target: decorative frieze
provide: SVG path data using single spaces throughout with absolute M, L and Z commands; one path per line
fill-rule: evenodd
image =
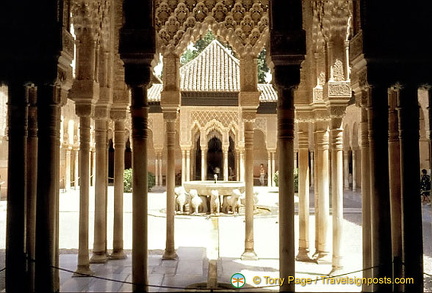
M 329 81 L 328 84 L 328 96 L 329 98 L 336 97 L 350 97 L 351 95 L 351 89 L 350 82 L 346 81 Z

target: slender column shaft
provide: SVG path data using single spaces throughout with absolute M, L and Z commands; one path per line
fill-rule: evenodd
M 276 152 L 273 152 L 272 155 L 272 186 L 275 186 L 274 177 L 275 172 L 276 174 Z
M 107 240 L 107 225 L 106 220 L 107 208 L 107 176 L 108 172 L 107 163 L 107 123 L 106 119 L 96 119 L 95 124 L 96 158 L 95 199 L 95 210 L 94 233 L 93 255 L 90 260 L 91 263 L 102 263 L 106 262 L 107 258 L 106 244 Z
M 390 209 L 389 194 L 388 171 L 388 123 L 387 119 L 381 119 L 388 116 L 387 88 L 380 85 L 376 85 L 371 89 L 371 93 L 369 97 L 369 115 L 368 120 L 369 124 L 370 162 L 371 209 L 372 223 L 372 255 L 373 277 L 385 277 L 392 274 L 392 267 L 391 244 L 391 232 Z M 391 284 L 376 284 L 373 289 L 374 291 L 381 290 L 391 290 Z
M 272 155 L 270 151 L 268 151 L 268 164 L 267 162 L 268 168 L 267 166 L 268 173 L 268 177 L 267 175 L 268 179 L 267 186 L 270 187 L 272 186 L 272 164 L 271 157 Z
M 319 234 L 318 226 L 319 228 L 319 200 L 318 202 L 319 196 L 319 192 L 320 186 L 319 188 L 318 173 L 318 127 L 317 122 L 315 122 L 314 137 L 315 146 L 314 157 L 314 164 L 312 168 L 314 171 L 315 176 L 314 177 L 314 201 L 315 223 L 315 252 L 313 256 L 313 257 L 317 257 L 319 250 L 318 246 L 319 248 L 318 242 L 319 238 L 318 234 Z
M 91 148 L 90 154 L 91 156 L 91 168 L 90 181 L 90 185 L 96 187 L 97 168 L 97 153 L 95 149 Z
M 294 163 L 294 89 L 284 89 L 282 97 L 279 97 L 278 114 L 278 140 L 279 162 L 279 245 L 279 271 L 280 277 L 287 276 L 295 276 L 295 251 L 294 218 L 294 172 L 293 174 Z M 281 291 L 290 292 L 294 291 L 294 283 L 287 283 L 281 286 Z
M 159 175 L 159 156 L 158 152 L 156 152 L 155 157 L 155 184 L 156 186 L 160 186 Z
M 254 209 L 253 179 L 253 153 L 254 131 L 254 120 L 244 120 L 245 153 L 245 195 L 246 199 L 245 208 L 245 250 L 242 255 L 242 259 L 253 260 L 251 259 L 258 259 L 254 250 L 254 229 L 253 231 L 254 223 L 253 215 Z
M 132 280 L 134 284 L 133 289 L 134 292 L 144 292 L 147 290 L 148 278 L 147 272 L 148 260 L 148 219 L 147 215 L 148 207 L 148 178 L 147 167 L 148 116 L 147 89 L 143 86 L 132 86 L 131 90 L 132 96 L 131 114 L 132 116 L 132 143 L 133 151 L 132 156 L 133 176 L 132 199 L 133 212 L 132 219 L 133 230 L 132 249 Z
M 75 276 L 82 276 L 79 274 L 93 274 L 89 266 L 89 235 L 89 197 L 90 175 L 90 117 L 88 116 L 80 116 L 80 155 L 79 159 L 80 163 L 80 196 L 79 219 L 79 236 L 78 259 L 78 264 Z
M 236 162 L 235 164 L 236 168 L 235 166 L 236 181 L 240 181 L 240 164 L 241 166 L 240 161 L 240 151 L 237 150 L 236 153 Z
M 183 150 L 181 151 L 182 155 L 182 162 L 181 177 L 182 183 L 186 181 L 186 171 L 187 173 L 186 168 L 186 150 Z
M 163 172 L 162 168 L 163 164 L 162 157 L 162 153 L 159 153 L 159 157 L 158 155 L 159 161 L 159 181 L 161 187 L 163 184 Z
M 114 139 L 114 205 L 113 240 L 113 251 L 109 258 L 114 259 L 122 259 L 126 258 L 123 248 L 123 215 L 124 211 L 123 208 L 124 178 L 124 172 L 125 166 L 124 157 L 126 144 L 125 139 L 125 123 L 123 119 L 115 120 Z
M 318 192 L 317 197 L 316 217 L 317 241 L 318 254 L 317 257 L 318 259 L 326 257 L 329 253 L 328 244 L 328 233 L 329 211 L 329 135 L 328 130 L 324 129 L 317 132 L 317 147 L 316 151 L 317 185 Z
M 166 200 L 167 204 L 166 213 L 166 246 L 164 254 L 162 259 L 176 259 L 177 255 L 175 250 L 174 239 L 174 233 L 175 199 L 174 191 L 175 185 L 175 123 L 177 115 L 176 113 L 164 113 L 164 115 L 171 117 L 165 117 L 166 133 L 167 161 L 167 170 L 166 168 L 167 176 L 167 189 L 166 194 L 167 198 Z
M 352 152 L 352 190 L 355 191 L 357 190 L 357 149 L 353 149 Z
M 400 139 L 401 171 L 402 209 L 402 228 L 403 257 L 405 277 L 414 279 L 413 284 L 406 284 L 404 288 L 406 292 L 423 292 L 423 241 L 422 229 L 413 229 L 413 227 L 422 227 L 422 219 L 421 200 L 419 196 L 413 196 L 413 194 L 418 195 L 420 191 L 418 172 L 420 170 L 419 159 L 419 121 L 418 90 L 417 86 L 409 85 L 400 91 L 399 102 L 399 131 Z
M 349 151 L 348 149 L 343 152 L 344 164 L 344 190 L 348 190 L 350 189 L 349 184 Z
M 242 148 L 240 151 L 239 159 L 240 159 L 239 163 L 240 181 L 245 182 L 245 152 Z
M 372 262 L 371 247 L 372 243 L 371 236 L 371 213 L 370 190 L 370 156 L 369 149 L 368 120 L 367 107 L 363 104 L 361 110 L 361 121 L 360 125 L 361 131 L 361 150 L 362 154 L 361 161 L 362 177 L 361 181 L 362 203 L 362 235 L 363 267 L 364 271 L 363 276 L 369 279 L 372 275 Z M 363 285 L 362 291 L 368 292 L 371 290 L 371 286 Z M 363 93 L 365 96 L 366 92 Z
M 191 179 L 191 153 L 190 149 L 187 149 L 186 152 L 186 181 L 190 181 Z
M 27 94 L 24 86 L 20 85 L 8 85 L 8 116 L 9 126 L 8 137 L 9 142 L 8 149 L 8 160 L 7 221 L 6 228 L 7 232 L 6 245 L 6 292 L 26 292 L 26 287 L 22 277 L 26 275 L 25 244 L 25 212 L 26 181 L 27 125 L 28 110 L 27 101 Z
M 201 146 L 201 180 L 204 181 L 206 180 L 207 176 L 207 148 L 203 146 Z
M 298 188 L 299 202 L 298 206 L 299 228 L 299 248 L 296 260 L 302 261 L 306 261 L 310 260 L 308 255 L 309 251 L 309 174 L 308 141 L 308 132 L 304 130 L 309 125 L 306 123 L 300 123 L 304 125 L 299 124 L 299 128 L 304 128 L 299 131 L 299 148 L 298 153 L 299 157 L 298 161 L 299 165 L 298 178 Z
M 314 181 L 315 183 L 315 176 L 314 167 L 315 163 L 314 162 L 314 157 L 315 153 L 314 151 L 310 151 L 310 167 L 311 165 L 310 172 L 310 186 L 311 188 L 315 188 Z
M 38 174 L 51 174 L 48 176 L 38 176 L 36 223 L 36 240 L 35 289 L 38 292 L 57 292 L 59 289 L 59 271 L 53 268 L 56 266 L 58 241 L 58 222 L 58 207 L 59 167 L 60 167 L 59 156 L 60 144 L 59 146 L 60 125 L 59 88 L 48 86 L 43 86 L 38 88 L 38 161 Z
M 223 179 L 226 181 L 228 181 L 229 172 L 228 167 L 228 147 L 224 148 L 223 149 Z
M 29 292 L 34 292 L 35 278 L 35 263 L 31 260 L 35 259 L 36 229 L 36 208 L 37 192 L 38 144 L 38 140 L 37 133 L 38 129 L 37 116 L 37 110 L 36 103 L 37 97 L 36 88 L 33 87 L 28 89 L 29 96 L 28 121 L 27 155 L 27 165 L 26 208 L 26 250 L 27 256 L 30 260 L 28 262 L 28 288 Z
M 332 122 L 331 137 L 332 141 L 331 145 L 332 149 L 332 159 L 331 163 L 332 179 L 332 211 L 333 239 L 332 244 L 333 248 L 332 253 L 332 270 L 333 272 L 342 268 L 342 242 L 343 220 L 343 149 L 342 151 L 343 143 L 343 131 L 341 127 L 342 118 L 332 118 Z
M 80 151 L 79 149 L 75 149 L 74 152 L 74 181 L 73 186 L 74 184 L 74 189 L 77 189 L 79 185 L 79 170 L 80 166 L 79 163 L 79 155 Z
M 65 152 L 65 190 L 69 190 L 71 186 L 71 149 L 69 148 L 67 148 Z
M 390 195 L 391 215 L 392 237 L 392 250 L 394 273 L 394 277 L 402 277 L 402 236 L 401 213 L 401 187 L 400 152 L 400 148 L 398 126 L 398 119 L 396 110 L 397 98 L 397 92 L 389 89 L 389 111 L 388 115 L 389 127 L 388 141 L 389 161 L 389 177 Z M 398 285 L 395 285 L 394 289 L 398 292 L 400 292 Z

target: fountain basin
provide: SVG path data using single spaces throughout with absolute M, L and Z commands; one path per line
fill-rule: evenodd
M 245 190 L 245 183 L 240 181 L 217 181 L 215 184 L 215 181 L 187 181 L 183 183 L 184 190 L 189 193 L 191 189 L 196 189 L 199 195 L 205 195 L 210 196 L 212 190 L 217 190 L 219 193 L 219 195 L 231 195 L 234 189 L 238 189 L 242 194 Z

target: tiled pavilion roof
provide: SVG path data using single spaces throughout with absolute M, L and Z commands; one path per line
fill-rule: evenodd
M 235 93 L 240 91 L 240 67 L 239 60 L 232 55 L 220 42 L 214 40 L 195 58 L 180 68 L 180 90 L 183 92 L 191 92 L 198 93 L 200 92 Z M 276 92 L 271 84 L 258 84 L 258 89 L 261 93 L 260 98 L 260 102 L 273 102 L 277 101 L 277 96 Z M 163 84 L 154 83 L 148 91 L 148 97 L 150 102 L 160 102 L 160 93 L 163 89 Z

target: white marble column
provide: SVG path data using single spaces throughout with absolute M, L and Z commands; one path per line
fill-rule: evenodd
M 186 181 L 190 181 L 191 179 L 191 151 L 189 147 L 186 151 Z
M 239 160 L 239 167 L 240 181 L 245 182 L 245 153 L 244 149 L 240 149 Z
M 397 103 L 398 93 L 397 91 L 389 90 L 389 110 L 388 114 L 389 130 L 388 135 L 389 167 L 390 204 L 391 206 L 392 246 L 393 268 L 394 277 L 403 277 L 403 272 L 402 259 L 403 255 L 402 246 L 402 223 L 401 204 L 402 206 L 401 197 L 401 181 L 400 148 L 398 122 Z M 401 292 L 400 287 L 397 291 Z
M 31 86 L 27 88 L 29 102 L 28 107 L 28 125 L 27 148 L 27 167 L 26 174 L 27 178 L 25 203 L 26 221 L 26 253 L 29 259 L 32 260 L 36 257 L 35 251 L 36 247 L 36 212 L 38 165 L 38 139 L 37 134 L 38 130 L 37 115 L 37 95 L 36 87 Z M 34 292 L 35 280 L 35 263 L 31 261 L 27 262 L 28 269 L 27 282 L 29 291 Z
M 93 253 L 90 262 L 93 263 L 106 263 L 108 256 L 106 249 L 107 235 L 107 225 L 106 221 L 107 207 L 107 181 L 108 177 L 107 158 L 108 151 L 107 146 L 108 146 L 107 139 L 107 119 L 95 119 L 96 160 L 95 197 L 95 203 L 94 234 Z
M 91 157 L 90 166 L 91 170 L 90 177 L 90 186 L 95 186 L 96 184 L 96 171 L 97 165 L 96 160 L 97 162 L 96 155 L 96 149 L 92 147 L 91 146 L 90 153 Z
M 201 181 L 203 181 L 207 180 L 207 146 L 201 145 Z
M 388 117 L 388 86 L 384 83 L 382 84 L 375 84 L 370 87 L 368 110 L 370 161 L 371 211 L 372 254 L 372 264 L 373 268 L 372 273 L 372 277 L 382 277 L 392 275 L 391 226 L 389 185 L 388 154 L 388 120 L 382 117 Z M 391 288 L 390 284 L 374 284 L 373 289 L 375 291 L 387 290 Z
M 289 87 L 285 88 L 283 87 L 279 94 L 278 109 L 277 108 L 278 120 L 278 141 L 279 163 L 279 256 L 279 276 L 295 276 L 295 237 L 294 214 L 294 174 L 293 170 L 294 166 L 294 119 L 295 115 L 294 110 L 294 87 Z M 294 283 L 288 283 L 281 286 L 280 291 L 287 292 L 294 292 Z
M 71 147 L 68 147 L 65 151 L 65 190 L 67 191 L 70 189 L 71 185 Z
M 403 289 L 407 292 L 419 292 L 424 291 L 424 281 L 425 277 L 422 265 L 424 259 L 423 230 L 419 227 L 422 227 L 422 212 L 421 199 L 418 195 L 420 191 L 419 177 L 418 173 L 420 169 L 419 138 L 419 118 L 418 89 L 419 84 L 413 83 L 403 85 L 399 93 L 398 100 L 398 108 L 401 168 L 402 214 L 402 240 L 404 277 L 415 280 L 410 284 L 405 284 Z
M 314 162 L 315 153 L 312 149 L 310 152 L 310 167 L 311 165 L 310 172 L 310 187 L 314 189 L 315 189 L 315 170 L 314 165 L 315 167 L 315 160 Z
M 236 181 L 240 181 L 240 170 L 241 166 L 240 159 L 240 151 L 238 150 L 236 150 L 236 154 L 235 167 L 235 171 Z
M 272 153 L 269 151 L 267 152 L 268 156 L 268 168 L 267 166 L 268 174 L 267 176 L 268 178 L 267 186 L 270 187 L 272 186 L 272 181 L 273 177 L 272 170 Z
M 186 180 L 186 172 L 187 174 L 186 165 L 186 150 L 184 149 L 181 150 L 182 157 L 182 161 L 181 178 L 181 183 L 183 184 Z
M 315 208 L 316 214 L 316 227 L 317 235 L 316 233 L 317 250 L 315 254 L 317 260 L 319 261 L 328 262 L 327 256 L 329 255 L 328 240 L 329 204 L 329 140 L 328 121 L 320 121 L 318 130 L 316 130 L 316 148 L 315 155 L 316 153 L 317 187 L 318 192 L 317 195 L 317 207 Z
M 255 113 L 243 113 L 245 145 L 245 170 L 244 174 L 245 178 L 245 195 L 246 199 L 245 208 L 245 249 L 241 257 L 242 260 L 255 260 L 258 258 L 254 250 L 254 215 L 253 217 L 254 209 L 253 179 L 253 154 L 254 132 L 254 123 Z
M 344 163 L 344 167 L 343 165 L 344 171 L 344 190 L 348 190 L 350 189 L 349 182 L 349 149 L 346 149 L 343 153 Z
M 167 198 L 166 200 L 167 204 L 166 211 L 166 246 L 165 251 L 162 257 L 163 259 L 172 260 L 178 258 L 175 248 L 174 220 L 175 212 L 175 197 L 174 193 L 175 183 L 175 144 L 176 134 L 175 125 L 177 117 L 177 111 L 168 111 L 164 113 L 164 117 L 166 129 L 166 137 L 167 159 L 167 166 L 166 170 L 167 180 L 167 189 L 166 194 Z
M 79 235 L 78 258 L 77 268 L 74 275 L 76 277 L 80 277 L 84 274 L 89 275 L 95 274 L 90 270 L 89 253 L 89 197 L 90 175 L 90 119 L 90 113 L 86 114 L 88 115 L 77 113 L 80 117 L 80 172 L 81 176 L 80 181 L 80 196 L 79 219 Z M 81 106 L 84 108 L 87 106 Z M 81 110 L 84 112 L 85 109 Z M 88 109 L 89 112 L 92 110 Z
M 159 155 L 157 151 L 155 153 L 155 184 L 156 186 L 160 186 L 159 175 L 159 167 L 160 169 L 159 162 Z
M 123 205 L 124 197 L 123 199 L 124 191 L 124 176 L 125 162 L 124 160 L 126 144 L 125 135 L 125 125 L 126 111 L 111 112 L 111 116 L 114 120 L 114 208 L 113 231 L 113 250 L 110 255 L 110 259 L 124 259 L 127 257 L 123 247 L 123 216 L 124 212 Z
M 223 177 L 224 181 L 228 181 L 229 180 L 228 175 L 229 177 L 228 162 L 228 151 L 229 147 L 227 146 L 223 146 Z
M 352 189 L 354 193 L 357 189 L 357 154 L 358 150 L 357 149 L 353 149 L 352 152 Z
M 80 166 L 79 163 L 79 155 L 80 151 L 79 148 L 75 148 L 74 151 L 74 177 L 73 175 L 74 180 L 73 184 L 75 191 L 79 186 L 79 170 Z
M 360 95 L 361 105 L 361 120 L 360 124 L 361 136 L 361 150 L 362 154 L 361 161 L 362 177 L 361 181 L 362 211 L 362 252 L 363 250 L 362 262 L 363 268 L 366 269 L 363 273 L 364 278 L 372 278 L 372 271 L 366 268 L 372 267 L 372 253 L 371 224 L 371 200 L 370 173 L 370 162 L 369 141 L 368 122 L 367 103 L 368 91 L 362 91 L 356 94 Z M 361 287 L 364 292 L 371 292 L 371 287 L 365 284 Z
M 302 261 L 310 261 L 309 252 L 309 156 L 308 145 L 309 147 L 308 138 L 308 122 L 298 122 L 298 153 L 299 157 L 298 160 L 299 164 L 298 177 L 298 191 L 299 201 L 298 206 L 299 228 L 299 244 L 298 253 L 295 260 Z
M 331 275 L 343 268 L 342 259 L 342 243 L 343 221 L 343 140 L 342 117 L 345 107 L 346 106 L 332 106 L 331 109 L 332 113 L 331 124 L 331 146 L 332 158 L 331 162 L 332 184 L 332 216 L 333 236 L 332 247 L 333 245 L 332 254 L 332 268 Z
M 133 292 L 143 292 L 147 291 L 148 277 L 147 269 L 148 263 L 148 218 L 147 214 L 148 210 L 148 168 L 147 164 L 148 156 L 148 114 L 149 108 L 147 102 L 147 82 L 143 81 L 143 84 L 131 86 L 131 104 L 132 128 L 132 146 L 133 150 L 132 155 L 133 177 L 132 198 L 132 257 L 132 281 L 134 284 Z M 150 71 L 148 67 L 143 70 L 149 81 Z

